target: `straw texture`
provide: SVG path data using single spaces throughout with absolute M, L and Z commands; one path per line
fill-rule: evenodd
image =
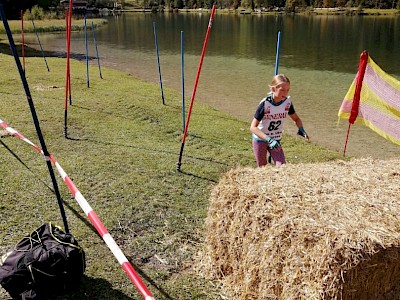
M 400 179 L 399 160 L 380 161 L 369 159 L 355 159 L 350 161 L 336 161 L 327 163 L 286 165 L 279 168 L 272 167 L 236 169 L 229 171 L 212 191 L 206 225 L 206 244 L 204 252 L 198 258 L 200 271 L 220 280 L 229 299 L 358 299 L 400 299 L 400 294 L 396 287 L 400 284 Z

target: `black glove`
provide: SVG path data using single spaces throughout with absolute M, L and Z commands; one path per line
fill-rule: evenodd
M 308 139 L 308 135 L 304 129 L 303 127 L 300 127 L 298 130 L 297 134 L 305 138 L 306 139 Z

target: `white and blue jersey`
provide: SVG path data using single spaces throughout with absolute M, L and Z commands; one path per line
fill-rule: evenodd
M 253 117 L 260 122 L 258 126 L 259 129 L 268 136 L 277 140 L 281 140 L 283 132 L 283 128 L 284 122 L 287 116 L 295 113 L 293 105 L 291 101 L 290 96 L 288 96 L 283 100 L 278 103 L 274 103 L 273 98 L 273 94 L 269 93 L 265 98 L 261 100 L 257 109 Z M 266 141 L 259 138 L 253 134 L 253 139 L 260 141 Z

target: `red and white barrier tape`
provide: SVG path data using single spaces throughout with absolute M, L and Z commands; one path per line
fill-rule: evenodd
M 69 189 L 81 208 L 85 213 L 90 221 L 116 258 L 132 282 L 144 298 L 146 300 L 155 300 L 155 299 L 125 256 L 97 215 L 66 173 L 53 156 L 50 154 L 45 159 L 51 161 L 54 165 Z M 12 135 L 17 137 L 30 145 L 37 151 L 44 155 L 43 150 L 12 128 L 8 126 L 5 122 L 0 119 L 0 126 Z

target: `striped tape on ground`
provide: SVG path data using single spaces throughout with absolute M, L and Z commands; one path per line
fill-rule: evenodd
M 51 154 L 44 159 L 51 161 L 54 165 L 75 199 L 90 221 L 116 258 L 129 278 L 136 287 L 145 300 L 155 300 L 152 294 L 147 288 L 124 254 L 123 253 L 97 215 L 66 173 L 61 166 Z M 7 132 L 32 146 L 35 150 L 44 155 L 43 150 L 12 128 L 8 126 L 5 122 L 0 119 L 0 126 L 4 128 Z

